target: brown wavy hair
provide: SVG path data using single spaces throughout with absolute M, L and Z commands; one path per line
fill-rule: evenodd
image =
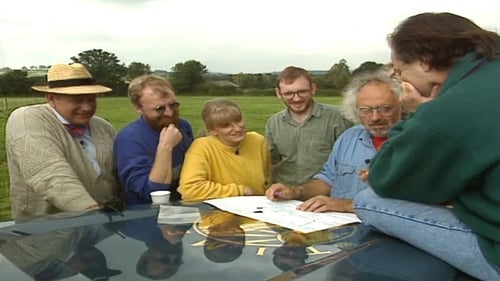
M 281 72 L 277 79 L 276 84 L 276 88 L 279 89 L 280 83 L 289 84 L 293 83 L 296 80 L 301 77 L 304 77 L 311 85 L 313 82 L 312 77 L 310 73 L 306 70 L 302 68 L 294 66 L 288 66 L 282 71 Z
M 460 58 L 470 52 L 475 52 L 477 58 L 481 58 L 492 59 L 497 56 L 497 49 L 500 45 L 500 38 L 497 33 L 483 29 L 470 20 L 464 17 L 450 13 L 422 13 L 410 17 L 399 24 L 395 29 L 393 33 L 388 35 L 387 39 L 389 44 L 397 57 L 406 63 L 410 63 L 416 60 L 422 60 L 429 64 L 434 69 L 441 70 L 449 68 Z

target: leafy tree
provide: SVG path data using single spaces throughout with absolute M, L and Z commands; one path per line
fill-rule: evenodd
M 109 87 L 118 92 L 123 92 L 125 85 L 124 78 L 127 76 L 127 67 L 122 63 L 120 61 L 115 54 L 104 51 L 101 49 L 92 49 L 79 53 L 77 57 L 74 56 L 70 58 L 75 62 L 85 65 L 96 81 L 98 83 Z
M 266 88 L 265 87 L 265 81 L 264 77 L 262 73 L 259 73 L 254 75 L 254 87 L 258 89 Z
M 367 62 L 363 62 L 359 67 L 354 70 L 353 69 L 352 75 L 354 76 L 360 73 L 367 71 L 372 71 L 377 69 L 382 66 L 383 66 L 383 64 L 374 62 L 372 61 L 365 61 Z
M 240 88 L 250 88 L 251 84 L 250 78 L 251 78 L 249 74 L 245 74 L 241 72 L 232 76 L 231 81 L 238 85 L 239 85 Z
M 193 91 L 196 86 L 204 82 L 205 80 L 204 76 L 208 71 L 205 65 L 202 64 L 198 61 L 190 60 L 183 63 L 177 63 L 172 69 L 172 83 L 175 88 L 178 92 L 186 92 Z
M 128 80 L 131 80 L 142 75 L 146 74 L 150 74 L 152 73 L 151 68 L 149 64 L 145 64 L 138 62 L 132 62 L 128 67 L 127 72 L 127 76 Z
M 1 75 L 0 76 L 0 96 L 28 96 L 31 92 L 30 88 L 32 85 L 32 81 L 28 77 L 27 71 L 21 70 L 11 70 L 13 71 L 8 71 Z
M 271 89 L 275 87 L 276 83 L 277 75 L 270 73 L 259 73 L 255 74 L 251 73 L 239 73 L 232 76 L 231 81 L 239 85 L 239 88 L 244 89 Z
M 264 75 L 264 79 L 265 85 L 264 83 L 264 88 L 269 88 L 274 89 L 276 86 L 278 75 L 272 73 L 268 73 Z
M 316 84 L 319 90 L 320 89 L 330 89 L 331 87 L 330 82 L 325 75 L 313 75 L 312 78 L 313 80 Z
M 330 83 L 331 87 L 335 90 L 341 90 L 348 84 L 351 79 L 351 73 L 347 64 L 347 61 L 344 59 L 340 59 L 338 63 L 334 64 L 326 75 L 327 79 Z

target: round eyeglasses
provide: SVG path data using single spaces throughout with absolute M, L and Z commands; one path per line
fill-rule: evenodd
M 180 105 L 180 103 L 178 102 L 174 102 L 164 105 L 159 105 L 152 109 L 154 111 L 159 115 L 163 115 L 168 107 L 171 111 L 175 111 L 179 109 Z
M 300 89 L 302 90 L 284 92 L 282 94 L 280 91 L 280 95 L 286 99 L 293 99 L 295 96 L 296 95 L 301 98 L 307 97 L 311 91 L 311 89 Z
M 385 105 L 377 107 L 369 107 L 365 106 L 361 107 L 358 108 L 358 115 L 361 117 L 368 117 L 372 116 L 375 111 L 382 116 L 386 117 L 391 116 L 394 112 L 396 107 Z

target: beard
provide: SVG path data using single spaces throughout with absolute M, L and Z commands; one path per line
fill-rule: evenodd
M 379 137 L 384 137 L 388 136 L 389 128 L 385 129 L 379 128 L 370 128 L 369 131 L 372 136 Z
M 167 127 L 171 124 L 174 124 L 177 129 L 179 126 L 180 120 L 179 113 L 177 112 L 171 117 L 165 117 L 159 120 L 159 123 L 163 124 L 162 129 L 163 127 Z
M 369 131 L 372 136 L 379 137 L 384 137 L 388 136 L 390 129 L 393 124 L 390 124 L 386 122 L 382 123 L 373 123 L 365 125 L 365 128 Z
M 167 127 L 171 124 L 173 124 L 178 128 L 180 123 L 180 119 L 178 110 L 171 116 L 166 116 L 164 115 L 160 116 L 156 116 L 152 118 L 149 116 L 143 115 L 143 117 L 148 124 L 154 129 L 159 132 L 165 127 Z
M 288 109 L 289 110 L 296 114 L 302 114 L 308 112 L 313 106 L 313 102 L 312 98 L 308 100 L 298 101 L 300 102 L 295 102 L 292 100 L 284 102 L 284 103 Z

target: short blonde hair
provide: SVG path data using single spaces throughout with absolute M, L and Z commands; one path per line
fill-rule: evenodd
M 242 120 L 242 113 L 240 107 L 234 102 L 228 99 L 216 98 L 217 99 L 212 99 L 206 102 L 205 103 L 201 113 L 202 120 L 203 120 L 207 129 L 212 129 L 218 127 L 224 127 L 234 122 L 238 122 Z
M 144 88 L 149 87 L 153 89 L 155 93 L 159 93 L 164 97 L 168 97 L 173 96 L 175 99 L 175 92 L 172 85 L 167 79 L 157 75 L 147 74 L 148 75 L 143 75 L 136 78 L 131 81 L 128 88 L 128 95 L 130 100 L 133 105 L 139 105 L 143 94 L 142 92 Z

